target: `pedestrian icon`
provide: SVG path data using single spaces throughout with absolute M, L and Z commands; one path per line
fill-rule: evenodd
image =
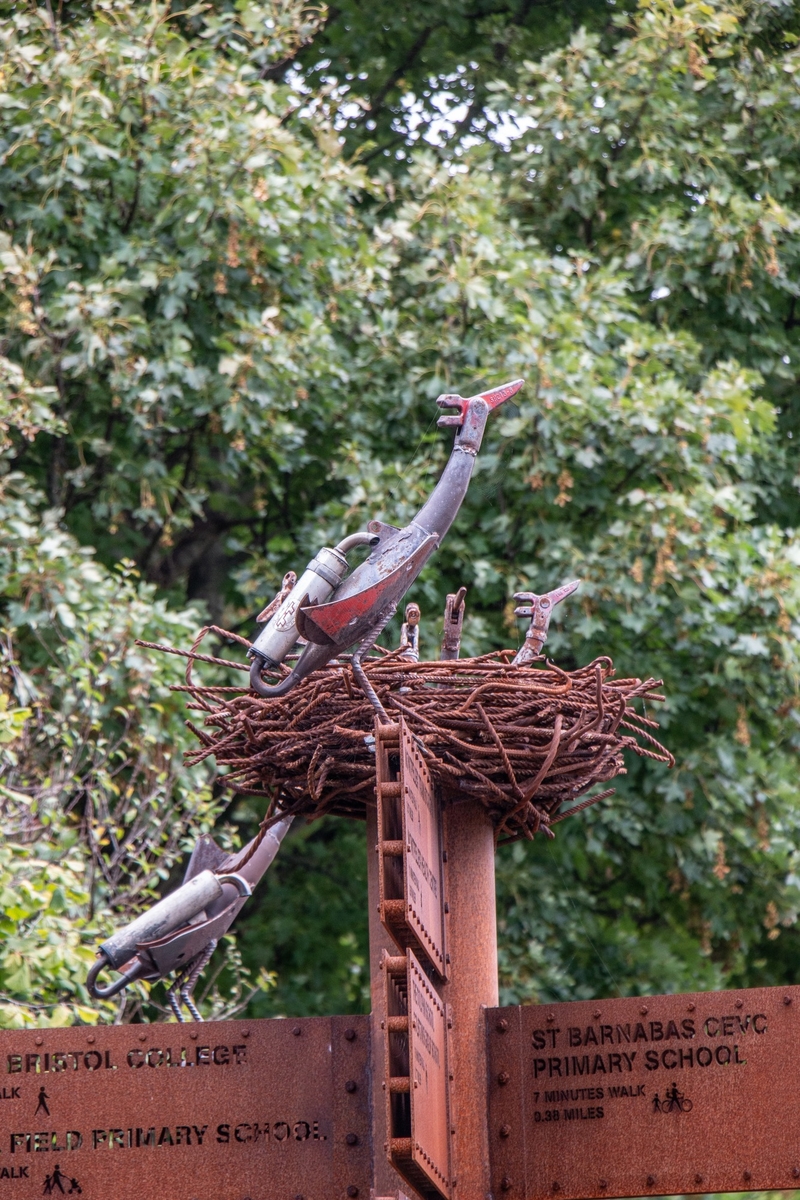
M 49 1116 L 50 1112 L 47 1102 L 49 1097 L 44 1086 L 39 1089 L 38 1102 L 34 1115 L 37 1115 L 41 1112 Z
M 69 1177 L 60 1171 L 60 1166 L 56 1164 L 52 1175 L 48 1175 L 45 1179 L 43 1190 L 43 1195 L 53 1195 L 57 1193 L 64 1195 L 75 1194 L 79 1195 L 82 1194 L 82 1189 L 77 1179 Z

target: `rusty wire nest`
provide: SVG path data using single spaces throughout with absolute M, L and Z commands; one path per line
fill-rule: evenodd
M 624 750 L 673 766 L 674 758 L 652 733 L 659 724 L 646 713 L 648 703 L 663 700 L 657 679 L 615 679 L 612 661 L 606 656 L 572 672 L 544 660 L 531 667 L 511 667 L 514 651 L 501 651 L 469 659 L 414 663 L 376 647 L 378 654 L 364 664 L 371 683 L 389 715 L 403 718 L 419 744 L 445 803 L 476 797 L 490 813 L 499 839 L 532 838 L 539 830 L 552 837 L 551 825 L 613 793 L 611 788 L 574 803 L 594 786 L 624 773 Z M 189 707 L 204 713 L 203 727 L 187 722 L 201 745 L 186 758 L 193 765 L 213 756 L 234 792 L 268 797 L 265 826 L 289 813 L 315 819 L 328 813 L 363 819 L 374 800 L 374 709 L 353 680 L 347 655 L 300 682 L 285 696 L 265 700 L 247 687 L 204 686 L 193 681 L 192 668 L 197 660 L 247 671 L 249 666 L 199 653 L 199 643 L 208 631 L 248 646 L 246 639 L 211 626 L 201 632 L 189 651 L 147 643 L 139 644 L 188 658 L 185 684 L 175 688 L 189 694 Z

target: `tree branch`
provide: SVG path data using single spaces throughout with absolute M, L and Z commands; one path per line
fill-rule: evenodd
M 382 108 L 385 100 L 391 90 L 416 61 L 434 31 L 442 26 L 440 22 L 424 28 L 409 49 L 401 62 L 389 76 L 378 90 L 369 107 L 353 124 L 358 124 L 369 118 L 373 118 L 378 111 Z

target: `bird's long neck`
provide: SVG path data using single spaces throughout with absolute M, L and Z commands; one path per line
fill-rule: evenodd
M 464 419 L 456 437 L 451 455 L 439 481 L 430 497 L 412 522 L 427 532 L 436 534 L 440 541 L 449 529 L 458 513 L 467 491 L 490 411 L 488 406 L 481 398 L 477 398 L 468 406 Z

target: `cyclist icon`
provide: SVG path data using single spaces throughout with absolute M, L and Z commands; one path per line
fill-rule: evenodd
M 664 1099 L 660 1099 L 657 1093 L 652 1100 L 654 1113 L 682 1112 L 687 1113 L 691 1111 L 693 1107 L 692 1101 L 688 1099 L 678 1090 L 677 1085 L 673 1082 L 672 1086 L 665 1091 Z

